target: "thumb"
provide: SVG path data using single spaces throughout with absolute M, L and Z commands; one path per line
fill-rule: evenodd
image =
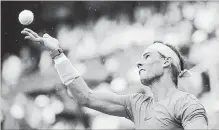
M 43 36 L 44 38 L 48 37 L 52 37 L 48 34 L 46 32 Z

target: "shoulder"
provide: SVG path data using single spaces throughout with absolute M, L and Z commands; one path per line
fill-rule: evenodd
M 127 117 L 125 118 L 132 119 L 130 120 L 134 121 L 134 117 L 141 107 L 142 105 L 146 106 L 150 103 L 148 102 L 152 100 L 149 99 L 153 99 L 151 97 L 145 94 L 138 93 L 135 93 L 127 95 L 125 97 L 125 109 L 127 113 Z
M 187 106 L 191 103 L 193 102 L 194 104 L 194 102 L 198 103 L 198 100 L 196 96 L 192 94 L 185 92 L 177 90 L 171 97 L 168 101 L 167 104 L 167 108 L 173 112 L 175 116 L 177 112 L 177 116 L 178 115 L 181 108 Z
M 191 110 L 199 108 L 205 109 L 204 108 L 200 102 L 199 102 L 198 98 L 194 95 L 190 93 L 179 91 L 177 92 L 173 95 L 173 96 L 171 100 L 172 105 L 171 105 L 173 108 L 174 113 L 177 115 L 179 115 L 179 114 L 184 112 L 185 110 L 189 110 L 193 111 Z
M 176 103 L 185 103 L 192 102 L 190 103 L 194 102 L 198 103 L 199 102 L 197 97 L 194 95 L 193 94 L 181 91 L 177 91 L 173 96 L 172 100 Z
M 136 94 L 133 94 L 132 100 L 135 102 L 141 102 L 150 100 L 152 97 L 146 94 L 138 93 L 134 93 Z
M 204 106 L 201 104 L 196 96 L 192 94 L 184 92 L 179 92 L 177 96 L 176 95 L 176 100 L 175 100 L 176 102 L 174 106 L 174 112 L 177 118 L 183 120 L 183 121 L 186 120 L 191 120 L 193 117 L 198 116 L 196 117 L 201 116 L 202 116 L 206 118 L 207 121 L 207 119 L 206 112 Z
M 136 104 L 135 105 L 139 103 L 146 102 L 148 102 L 151 98 L 152 100 L 152 97 L 146 94 L 138 93 L 134 93 L 132 94 L 126 95 L 126 104 L 132 105 Z
M 179 110 L 182 112 L 188 111 L 186 112 L 191 112 L 197 109 L 202 110 L 204 112 L 205 112 L 205 108 L 204 107 L 195 95 L 189 93 L 183 92 L 181 93 L 183 93 L 181 97 L 177 100 L 176 106 L 178 109 Z

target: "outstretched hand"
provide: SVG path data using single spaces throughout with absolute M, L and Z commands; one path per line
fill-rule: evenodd
M 41 37 L 35 32 L 30 29 L 26 28 L 25 29 L 21 31 L 21 33 L 27 35 L 26 37 L 25 35 L 25 39 L 28 39 L 39 44 L 44 47 L 50 51 L 60 48 L 59 43 L 60 42 L 56 39 L 52 37 L 48 34 L 44 34 L 43 37 Z

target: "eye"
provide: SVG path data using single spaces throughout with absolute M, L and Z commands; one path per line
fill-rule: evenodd
M 148 54 L 143 57 L 146 59 L 151 55 Z

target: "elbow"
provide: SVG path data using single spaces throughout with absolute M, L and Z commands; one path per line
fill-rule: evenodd
M 89 106 L 89 101 L 90 103 L 89 98 L 90 97 L 79 95 L 74 95 L 70 94 L 73 96 L 71 96 L 77 104 L 82 105 L 80 106 L 85 106 L 85 107 Z
M 90 103 L 92 92 L 93 91 L 89 89 L 82 78 L 78 79 L 80 78 L 76 78 L 75 80 L 70 80 L 67 82 L 65 83 L 68 85 L 66 85 L 68 89 L 69 89 L 77 103 L 83 106 L 88 106 Z
M 86 107 L 89 106 L 89 102 L 87 98 L 85 98 L 78 102 L 79 104 Z

